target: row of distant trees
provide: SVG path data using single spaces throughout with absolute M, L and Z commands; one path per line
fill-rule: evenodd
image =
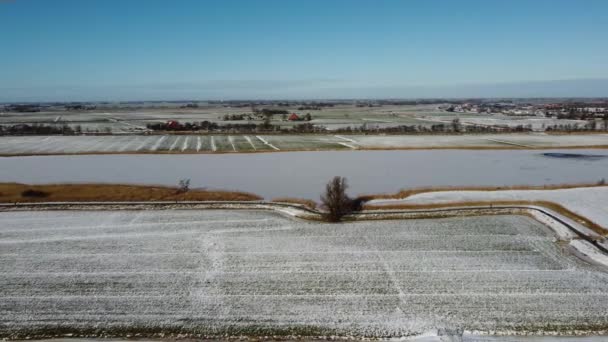
M 416 125 L 404 125 L 388 127 L 378 127 L 365 125 L 352 127 L 344 127 L 331 130 L 332 133 L 341 134 L 426 134 L 459 133 L 479 134 L 486 133 L 506 133 L 529 132 L 533 130 L 531 125 L 506 126 L 504 127 L 473 125 L 464 126 L 456 122 L 449 124 L 435 124 L 430 126 Z M 158 131 L 200 132 L 199 131 L 237 134 L 242 133 L 252 133 L 267 132 L 285 134 L 325 133 L 329 131 L 324 127 L 306 122 L 287 127 L 271 124 L 270 122 L 237 124 L 233 123 L 219 124 L 215 122 L 203 121 L 204 122 L 188 123 L 171 127 L 164 123 L 147 124 L 147 129 Z M 68 135 L 91 134 L 112 134 L 111 127 L 106 127 L 99 129 L 84 129 L 79 125 L 72 126 L 65 124 L 20 124 L 0 126 L 0 135 Z M 557 124 L 544 127 L 546 132 L 590 132 L 602 130 L 608 131 L 608 120 L 599 122 L 591 121 L 583 125 L 577 124 Z
M 18 124 L 14 125 L 0 125 L 0 135 L 69 135 L 92 134 L 105 134 L 107 135 L 112 133 L 111 127 L 105 127 L 98 129 L 84 128 L 80 125 L 54 124 Z
M 272 124 L 270 120 L 265 120 L 260 123 L 247 122 L 245 123 L 220 123 L 208 121 L 178 123 L 174 121 L 165 123 L 152 123 L 145 125 L 148 129 L 156 131 L 176 131 L 180 132 L 191 131 L 203 131 L 225 133 L 241 133 L 264 132 L 289 133 L 316 133 L 326 131 L 324 127 L 317 126 L 307 122 L 307 123 L 296 124 L 290 127 L 276 125 Z
M 364 133 L 401 134 L 429 134 L 452 133 L 512 133 L 533 131 L 533 125 L 506 126 L 462 124 L 457 118 L 448 123 L 439 123 L 431 125 L 403 125 L 383 127 L 371 124 L 342 127 L 330 130 L 334 133 Z M 173 131 L 210 131 L 232 133 L 268 132 L 283 133 L 319 133 L 329 131 L 325 126 L 308 123 L 298 124 L 288 127 L 272 124 L 269 116 L 262 122 L 257 124 L 249 122 L 240 124 L 230 123 L 220 124 L 208 121 L 198 122 L 189 122 L 175 126 L 170 126 L 166 123 L 158 123 L 146 125 L 150 130 Z M 608 120 L 590 120 L 584 124 L 559 124 L 543 126 L 543 130 L 548 131 L 573 132 L 588 131 L 595 131 L 599 129 L 608 130 Z M 244 119 L 241 115 L 226 116 L 224 120 L 237 121 Z M 303 116 L 301 121 L 307 121 L 312 119 L 308 116 Z
M 179 123 L 175 121 L 164 123 L 154 123 L 146 125 L 148 129 L 158 131 L 201 131 L 238 134 L 243 133 L 269 132 L 278 133 L 321 133 L 329 131 L 325 127 L 308 122 L 296 124 L 289 127 L 271 124 L 270 116 L 266 116 L 264 121 L 260 123 L 249 122 L 245 123 L 220 123 L 208 121 Z M 503 126 L 475 125 L 463 125 L 457 117 L 449 123 L 439 123 L 431 125 L 404 125 L 384 127 L 365 124 L 358 126 L 348 126 L 331 130 L 332 133 L 359 133 L 366 134 L 371 133 L 394 134 L 430 134 L 453 133 L 504 133 L 529 132 L 533 130 L 532 125 Z M 86 133 L 105 134 L 112 134 L 110 126 L 95 130 L 88 129 L 84 130 L 80 124 L 72 126 L 64 124 L 30 124 L 0 125 L 0 135 L 22 135 L 35 134 L 40 135 L 57 134 L 70 135 Z M 584 124 L 557 124 L 543 126 L 543 130 L 549 132 L 574 132 L 608 130 L 608 114 L 601 120 L 589 120 Z M 311 116 L 303 116 L 302 121 L 310 120 Z
M 0 126 L 0 135 L 72 135 L 76 134 L 75 129 L 68 125 L 56 125 L 34 124 L 16 124 L 18 125 L 4 126 Z

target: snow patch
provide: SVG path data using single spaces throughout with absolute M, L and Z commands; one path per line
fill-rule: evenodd
M 260 136 L 256 136 L 261 142 L 275 150 L 281 150 L 275 146 L 271 144 L 266 140 L 264 138 Z
M 356 143 L 358 142 L 353 139 L 347 138 L 343 136 L 339 135 L 335 135 L 336 138 L 341 139 L 354 144 L 358 144 Z
M 201 148 L 202 144 L 201 137 L 199 137 L 201 136 L 197 137 L 197 140 L 196 151 L 199 152 Z
M 528 213 L 537 220 L 542 223 L 549 227 L 553 230 L 560 240 L 564 240 L 565 241 L 570 240 L 577 237 L 577 235 L 561 223 L 557 221 L 551 217 L 537 210 L 529 210 Z
M 214 136 L 211 136 L 211 140 L 210 143 L 212 151 L 217 151 L 217 145 L 216 147 Z
M 587 257 L 593 261 L 608 267 L 608 256 L 602 252 L 595 246 L 589 242 L 584 240 L 571 240 L 570 244 L 577 252 L 582 254 Z
M 248 136 L 243 137 L 245 138 L 254 150 L 254 151 L 257 150 L 257 149 L 253 143 L 250 137 Z
M 337 142 L 337 144 L 350 148 L 354 150 L 358 149 L 357 148 L 357 147 L 347 143 L 343 142 Z
M 150 150 L 153 151 L 157 151 L 158 149 L 161 145 L 164 140 L 166 140 L 167 136 L 161 136 L 155 143 L 151 148 Z
M 180 139 L 180 137 L 175 138 L 176 137 L 172 137 L 175 139 L 174 140 L 172 144 L 169 149 L 169 151 L 173 151 L 176 147 L 177 146 Z
M 184 140 L 181 150 L 182 152 L 186 150 L 188 147 L 188 145 L 190 137 L 186 137 Z
M 234 143 L 234 137 L 232 136 L 228 136 L 228 139 L 231 145 L 234 152 L 237 152 L 237 150 Z

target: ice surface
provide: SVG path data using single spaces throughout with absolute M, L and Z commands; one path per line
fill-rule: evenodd
M 608 168 L 608 158 L 595 160 L 550 158 L 535 150 L 515 151 L 430 150 L 426 151 L 334 151 L 281 153 L 181 155 L 112 155 L 0 157 L 0 182 L 39 183 L 122 183 L 176 185 L 179 179 L 190 178 L 192 188 L 200 187 L 251 192 L 269 199 L 280 197 L 296 197 L 318 200 L 328 180 L 337 175 L 346 177 L 350 183 L 349 193 L 354 196 L 360 194 L 394 193 L 404 188 L 435 186 L 491 186 L 593 183 L 606 176 Z M 243 140 L 250 148 L 269 147 L 253 136 L 251 145 Z M 608 150 L 578 150 L 577 153 L 608 154 Z M 209 141 L 205 139 L 203 149 L 211 149 Z M 159 141 L 155 138 L 148 142 L 153 146 Z M 172 143 L 167 138 L 162 145 Z M 189 145 L 196 145 L 195 141 L 191 139 Z M 549 150 L 555 152 L 564 152 L 564 150 Z

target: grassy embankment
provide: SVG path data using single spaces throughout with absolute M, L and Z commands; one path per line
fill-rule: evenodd
M 180 193 L 177 188 L 171 187 L 136 185 L 106 184 L 64 184 L 32 185 L 13 183 L 0 183 L 0 203 L 70 202 L 111 202 L 162 201 L 254 201 L 263 199 L 256 195 L 242 192 L 226 191 L 215 191 L 194 189 L 184 193 Z M 608 235 L 608 230 L 600 225 L 557 204 L 549 201 L 474 201 L 422 204 L 365 205 L 364 210 L 405 210 L 445 208 L 470 206 L 511 205 L 532 205 L 541 206 L 555 211 L 586 226 L 604 236 Z M 423 188 L 403 190 L 395 194 L 368 195 L 359 197 L 364 200 L 381 199 L 401 199 L 424 192 L 465 190 L 478 191 L 516 190 L 549 190 L 596 186 L 596 184 L 578 184 L 576 185 L 526 186 L 496 187 L 479 187 L 459 188 L 453 187 Z M 315 201 L 293 198 L 274 198 L 273 202 L 293 203 L 303 205 L 311 209 L 316 209 Z
M 531 205 L 543 207 L 552 210 L 581 224 L 604 236 L 608 236 L 608 227 L 604 227 L 594 222 L 583 216 L 571 211 L 559 204 L 549 201 L 536 201 L 516 200 L 494 201 L 461 201 L 445 203 L 411 204 L 364 205 L 364 210 L 417 210 L 474 206 L 507 205 Z M 454 191 L 484 191 L 519 190 L 550 190 L 569 189 L 585 187 L 607 186 L 598 184 L 563 184 L 561 185 L 529 186 L 478 187 L 434 187 L 425 188 L 405 189 L 393 194 L 363 195 L 360 198 L 366 201 L 377 199 L 403 199 L 417 194 L 429 192 Z
M 475 201 L 457 202 L 426 204 L 406 204 L 384 205 L 365 205 L 364 210 L 412 210 L 435 209 L 453 208 L 457 207 L 496 206 L 511 206 L 526 205 L 543 207 L 552 210 L 585 226 L 597 233 L 604 236 L 608 235 L 608 230 L 600 225 L 590 220 L 585 217 L 575 213 L 560 205 L 549 201 Z
M 180 193 L 177 188 L 156 186 L 109 184 L 64 184 L 32 185 L 12 183 L 0 183 L 0 203 L 61 202 L 106 202 L 115 201 L 119 202 L 150 201 L 252 201 L 263 199 L 257 195 L 241 192 L 207 190 L 199 189 L 192 189 L 184 193 Z
M 417 194 L 431 192 L 456 191 L 493 191 L 516 190 L 555 190 L 591 187 L 608 186 L 599 182 L 595 183 L 562 184 L 534 186 L 528 185 L 500 186 L 486 186 L 452 187 L 448 186 L 438 187 L 423 187 L 419 188 L 403 189 L 396 193 L 388 194 L 376 194 L 359 196 L 359 198 L 368 201 L 376 199 L 403 199 Z
M 302 205 L 310 209 L 315 210 L 316 210 L 317 206 L 317 204 L 315 201 L 311 200 L 296 198 L 275 198 L 271 200 L 274 202 L 285 203 L 286 203 Z

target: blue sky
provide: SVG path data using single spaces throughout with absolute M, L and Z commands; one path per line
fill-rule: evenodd
M 0 101 L 170 99 L 295 98 L 395 97 L 527 96 L 608 96 L 608 0 L 224 0 L 0 0 Z

